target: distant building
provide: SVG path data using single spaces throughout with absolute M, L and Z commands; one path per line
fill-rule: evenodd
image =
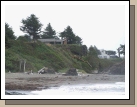
M 109 57 L 111 56 L 107 55 L 105 50 L 103 48 L 101 51 L 100 49 L 101 55 L 98 55 L 99 58 L 104 59 L 106 58 L 107 59 L 111 58 Z
M 67 39 L 39 39 L 37 40 L 47 44 L 67 44 Z
M 98 55 L 99 58 L 104 59 L 117 58 L 119 57 L 115 55 L 110 55 L 106 54 L 106 52 L 103 48 L 101 51 L 100 49 L 101 55 Z

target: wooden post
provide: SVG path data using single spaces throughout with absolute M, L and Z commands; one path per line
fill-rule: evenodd
M 20 73 L 21 71 L 22 60 L 20 60 Z
M 24 59 L 24 73 L 25 71 L 25 67 L 26 61 Z

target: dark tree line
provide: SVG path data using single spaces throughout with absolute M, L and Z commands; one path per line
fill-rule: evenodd
M 82 38 L 81 38 L 77 35 L 74 34 L 73 29 L 69 26 L 65 27 L 67 28 L 59 34 L 59 36 L 56 35 L 56 31 L 53 28 L 50 23 L 48 24 L 46 28 L 42 31 L 42 26 L 44 25 L 40 22 L 38 17 L 37 17 L 33 14 L 30 15 L 30 16 L 25 19 L 23 19 L 21 20 L 22 26 L 20 26 L 20 30 L 26 34 L 22 36 L 20 36 L 16 39 L 21 40 L 28 40 L 33 39 L 34 41 L 41 38 L 44 39 L 53 39 L 51 38 L 57 39 L 61 38 L 63 39 L 67 39 L 68 44 L 80 44 L 81 46 L 82 42 Z M 11 27 L 8 27 L 10 26 L 6 23 L 5 22 L 5 27 L 6 41 L 5 41 L 7 44 L 7 39 L 15 39 L 15 36 L 13 31 Z
M 16 36 L 14 34 L 14 30 L 13 32 L 12 27 L 10 27 L 8 23 L 5 23 L 5 47 L 10 47 L 9 39 L 10 40 L 15 40 L 16 38 Z
M 30 16 L 25 19 L 22 19 L 21 23 L 23 24 L 20 28 L 21 32 L 22 30 L 23 32 L 28 34 L 28 36 L 32 36 L 33 38 L 33 40 L 40 39 L 38 38 L 46 39 L 50 39 L 52 38 L 59 39 L 60 36 L 63 39 L 67 39 L 68 44 L 82 44 L 82 39 L 78 36 L 74 34 L 73 29 L 69 26 L 65 27 L 67 28 L 59 34 L 59 38 L 57 35 L 56 37 L 56 32 L 52 27 L 50 23 L 47 26 L 44 30 L 44 31 L 41 30 L 43 25 L 40 23 L 39 18 L 34 15 L 35 14 L 31 14 Z

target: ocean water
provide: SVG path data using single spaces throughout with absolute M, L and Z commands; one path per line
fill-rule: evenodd
M 111 95 L 109 94 L 114 95 L 125 95 L 125 82 L 118 82 L 114 83 L 104 83 L 86 84 L 70 85 L 65 85 L 58 87 L 50 87 L 49 89 L 37 90 L 31 91 L 15 90 L 6 90 L 6 96 L 8 92 L 9 93 L 11 94 L 9 95 Z

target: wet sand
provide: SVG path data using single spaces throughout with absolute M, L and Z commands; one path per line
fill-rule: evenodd
M 121 82 L 125 82 L 125 75 L 116 75 L 100 74 L 81 74 L 78 76 L 64 76 L 61 74 L 38 74 L 36 73 L 28 75 L 29 74 L 21 73 L 6 73 L 5 76 L 5 89 L 8 90 L 37 90 L 46 89 L 50 87 L 58 87 L 62 85 L 66 85 L 83 84 L 100 83 L 108 83 Z

